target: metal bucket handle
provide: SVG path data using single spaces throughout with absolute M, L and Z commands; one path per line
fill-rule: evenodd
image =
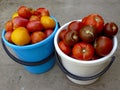
M 95 79 L 101 76 L 107 72 L 105 71 L 108 71 L 115 59 L 115 56 L 112 56 L 110 63 L 99 73 L 93 76 L 87 77 L 78 76 L 73 74 L 66 70 L 64 66 L 63 66 L 59 56 L 56 51 L 55 53 L 57 60 L 58 65 L 63 72 L 70 77 L 77 80 L 86 81 Z

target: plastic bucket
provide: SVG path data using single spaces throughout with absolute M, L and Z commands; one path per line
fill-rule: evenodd
M 66 28 L 70 22 L 69 22 L 65 24 L 59 28 L 56 34 L 54 39 L 54 43 L 56 51 L 56 55 L 58 63 L 59 66 L 64 73 L 65 73 L 69 80 L 70 80 L 75 83 L 83 85 L 87 85 L 92 83 L 94 82 L 108 70 L 112 64 L 115 58 L 116 57 L 112 56 L 116 50 L 117 48 L 117 44 L 118 46 L 116 35 L 113 39 L 114 46 L 113 47 L 112 51 L 106 56 L 97 60 L 87 61 L 77 60 L 71 57 L 70 57 L 62 52 L 59 47 L 58 45 L 59 37 L 58 39 L 59 34 L 61 31 L 62 30 Z M 80 21 L 79 19 L 78 21 Z
M 2 31 L 2 41 L 3 47 L 7 54 L 15 61 L 25 66 L 23 67 L 28 71 L 32 73 L 38 74 L 48 71 L 50 69 L 51 69 L 55 62 L 54 49 L 54 36 L 56 33 L 59 27 L 59 25 L 56 19 L 52 16 L 51 16 L 55 21 L 56 23 L 56 27 L 55 25 L 54 31 L 51 35 L 42 41 L 38 43 L 24 46 L 18 46 L 10 43 L 6 40 L 4 36 L 5 34 L 5 30 Z M 10 53 L 6 46 L 10 47 L 13 50 L 17 57 L 16 57 Z

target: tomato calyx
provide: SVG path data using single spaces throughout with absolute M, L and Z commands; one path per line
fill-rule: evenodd
M 97 16 L 94 18 L 96 22 L 100 22 L 100 18 Z
M 74 32 L 71 36 L 71 37 L 73 41 L 78 39 L 78 35 L 77 37 L 75 33 Z
M 89 34 L 94 37 L 93 33 L 89 30 L 86 30 L 86 34 Z
M 84 26 L 84 27 L 80 29 L 79 34 L 80 39 L 85 42 L 93 42 L 95 39 L 97 35 L 97 31 L 96 30 L 93 26 L 87 25 L 88 26 Z
M 116 27 L 114 26 L 112 26 L 112 30 L 115 31 L 116 29 Z
M 63 39 L 66 45 L 71 46 L 78 42 L 79 41 L 79 37 L 78 32 L 74 30 L 69 30 L 71 31 L 67 31 L 64 37 L 64 39 Z
M 72 53 L 74 58 L 81 60 L 89 60 L 93 57 L 94 53 L 94 48 L 91 44 L 83 42 L 80 42 L 78 43 L 73 46 Z
M 86 49 L 84 47 L 82 50 L 82 53 L 85 53 L 86 51 Z

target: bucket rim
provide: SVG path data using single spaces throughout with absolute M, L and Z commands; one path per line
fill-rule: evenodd
M 113 41 L 113 48 L 109 54 L 104 57 L 100 58 L 96 60 L 85 61 L 79 60 L 78 60 L 69 56 L 62 52 L 58 45 L 58 37 L 61 30 L 63 30 L 63 27 L 65 29 L 68 24 L 73 21 L 75 20 L 73 20 L 69 22 L 60 27 L 57 32 L 54 38 L 54 41 L 55 49 L 60 57 L 62 56 L 64 58 L 75 63 L 87 65 L 94 64 L 100 64 L 106 62 L 108 58 L 109 58 L 113 55 L 116 50 L 118 45 L 117 36 L 114 36 Z M 78 20 L 76 21 L 82 21 L 80 20 L 82 19 Z
M 34 44 L 22 46 L 19 46 L 11 43 L 6 40 L 4 36 L 6 31 L 5 30 L 4 28 L 2 31 L 2 38 L 6 45 L 11 46 L 9 47 L 13 47 L 19 49 L 24 49 L 35 48 L 39 46 L 41 46 L 47 43 L 47 41 L 49 41 L 52 37 L 53 39 L 56 32 L 57 32 L 58 28 L 59 27 L 58 22 L 54 16 L 49 16 L 52 18 L 53 18 L 56 24 L 56 25 L 52 34 L 45 39 L 40 42 Z

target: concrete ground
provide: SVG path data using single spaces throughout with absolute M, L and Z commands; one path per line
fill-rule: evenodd
M 76 84 L 71 82 L 59 68 L 57 64 L 49 71 L 45 73 L 39 75 L 31 74 L 25 70 L 24 70 L 23 66 L 15 62 L 7 56 L 7 55 L 3 49 L 3 48 L 0 42 L 0 90 L 120 90 L 120 69 L 119 71 L 120 65 L 119 59 L 120 57 L 120 49 L 119 45 L 120 39 L 118 39 L 118 46 L 117 50 L 114 55 L 116 56 L 116 59 L 109 71 L 102 76 L 98 81 L 90 85 L 84 86 Z M 10 19 L 13 12 L 16 11 L 19 6 L 24 5 L 35 8 L 41 7 L 45 7 L 50 10 L 51 15 L 54 15 L 60 23 L 62 25 L 69 21 L 76 19 L 80 19 L 85 16 L 91 13 L 97 13 L 104 17 L 105 21 L 112 21 L 116 22 L 120 29 L 120 0 L 0 0 L 0 34 L 1 36 L 1 32 L 4 27 L 4 23 L 9 19 Z M 120 38 L 119 32 L 116 37 Z

